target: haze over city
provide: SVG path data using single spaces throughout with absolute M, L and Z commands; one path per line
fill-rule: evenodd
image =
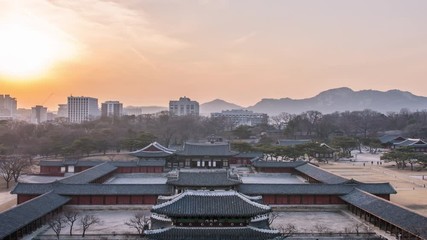
M 18 99 L 19 107 L 27 108 L 37 104 L 42 104 L 55 111 L 58 103 L 66 103 L 66 96 L 90 96 L 105 100 L 118 100 L 127 105 L 152 105 L 167 106 L 169 100 L 187 96 L 202 103 L 218 98 L 244 106 L 253 105 L 262 98 L 302 98 L 311 97 L 326 89 L 345 86 L 358 90 L 371 88 L 380 90 L 399 89 L 410 91 L 417 95 L 427 96 L 426 68 L 427 62 L 427 15 L 427 2 L 422 0 L 404 1 L 250 1 L 246 0 L 196 1 L 108 1 L 92 0 L 83 2 L 71 0 L 57 1 L 28 0 L 24 1 L 0 0 L 0 92 L 10 94 Z

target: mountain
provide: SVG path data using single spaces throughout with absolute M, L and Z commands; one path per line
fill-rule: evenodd
M 215 100 L 205 103 L 201 104 L 200 107 L 200 113 L 203 115 L 208 115 L 211 113 L 216 112 L 220 112 L 223 110 L 240 109 L 244 108 L 240 106 L 232 103 L 230 103 L 220 99 L 215 99 Z
M 274 99 L 264 99 L 247 109 L 255 112 L 266 113 L 271 116 L 277 115 L 282 112 L 297 114 L 311 110 L 316 110 L 325 114 L 334 112 L 353 111 L 368 109 L 384 113 L 389 112 L 397 112 L 404 108 L 414 111 L 427 109 L 427 97 L 417 96 L 409 92 L 397 90 L 390 90 L 385 92 L 374 90 L 368 90 L 354 91 L 349 88 L 337 88 L 324 91 L 311 98 L 301 99 L 292 99 L 288 98 Z

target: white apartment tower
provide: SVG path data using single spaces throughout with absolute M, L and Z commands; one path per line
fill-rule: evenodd
M 169 112 L 171 115 L 178 116 L 194 115 L 197 116 L 199 115 L 199 103 L 196 101 L 191 101 L 191 99 L 184 96 L 185 97 L 181 97 L 178 101 L 171 100 L 169 103 Z
M 101 108 L 102 116 L 105 117 L 121 117 L 123 114 L 123 104 L 118 101 L 107 101 L 103 103 L 102 102 Z
M 92 120 L 99 116 L 98 99 L 89 97 L 76 97 L 70 96 L 67 103 L 68 107 L 68 116 L 69 122 L 74 123 L 83 123 L 81 122 Z
M 16 98 L 9 97 L 11 96 L 9 95 L 0 95 L 0 119 L 11 119 L 15 118 L 15 116 L 17 109 L 17 102 Z
M 47 115 L 47 108 L 39 105 L 34 106 L 36 107 L 32 107 L 31 112 L 31 123 L 35 124 L 39 124 L 47 121 L 48 120 Z
M 267 124 L 268 122 L 268 115 L 264 113 L 255 113 L 252 111 L 241 109 L 236 109 L 232 110 L 227 110 L 223 111 L 220 113 L 211 113 L 211 117 L 214 118 L 220 118 L 218 117 L 224 118 L 230 123 L 234 125 L 235 127 L 243 125 L 249 126 L 253 126 L 261 124 Z

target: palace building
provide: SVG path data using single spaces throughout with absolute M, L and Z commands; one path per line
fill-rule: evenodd
M 390 202 L 390 195 L 397 193 L 389 183 L 365 183 L 338 176 L 308 162 L 299 161 L 291 162 L 263 161 L 258 158 L 251 159 L 246 167 L 251 171 L 243 173 L 229 164 L 238 153 L 231 151 L 228 144 L 186 144 L 182 150 L 174 151 L 164 147 L 157 143 L 153 143 L 143 149 L 130 153 L 137 159 L 128 161 L 121 160 L 115 161 L 40 161 L 40 174 L 47 175 L 67 176 L 59 180 L 48 183 L 18 183 L 12 191 L 17 197 L 18 206 L 0 214 L 0 239 L 18 239 L 44 224 L 48 217 L 59 212 L 64 205 L 76 205 L 112 206 L 121 205 L 145 205 L 152 208 L 151 215 L 152 227 L 145 232 L 149 239 L 208 239 L 213 236 L 220 236 L 220 239 L 271 239 L 278 235 L 277 231 L 269 229 L 267 216 L 272 207 L 297 206 L 324 206 L 340 206 L 357 216 L 391 234 L 406 239 L 427 239 L 427 229 L 419 226 L 427 226 L 427 218 Z M 28 208 L 37 208 L 37 211 L 29 211 Z M 8 220 L 13 218 L 13 224 Z
M 279 231 L 269 229 L 268 217 L 268 213 L 271 212 L 271 207 L 258 203 L 261 197 L 249 197 L 235 191 L 231 191 L 218 190 L 214 191 L 202 190 L 189 190 L 171 197 L 159 197 L 159 204 L 153 206 L 151 211 L 152 215 L 151 219 L 152 229 L 145 232 L 149 239 L 160 239 L 164 240 L 169 239 L 187 240 L 192 239 L 262 239 L 266 240 L 275 238 L 279 235 Z

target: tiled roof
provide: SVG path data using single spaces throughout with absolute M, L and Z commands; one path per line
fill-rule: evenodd
M 13 194 L 20 194 L 37 195 L 44 194 L 53 190 L 53 188 L 54 184 L 61 184 L 57 182 L 56 183 L 25 183 L 19 182 L 13 189 L 11 192 Z
M 405 140 L 400 142 L 396 142 L 395 141 L 394 146 L 399 147 L 403 147 L 407 146 L 414 147 L 423 147 L 427 146 L 427 143 L 420 139 L 413 139 L 409 138 Z
M 140 184 L 65 184 L 57 182 L 53 183 L 42 184 L 26 183 L 18 183 L 12 192 L 14 194 L 25 194 L 36 195 L 45 193 L 53 190 L 55 193 L 63 195 L 169 195 L 173 193 L 172 187 L 165 184 L 148 184 L 144 185 Z
M 232 175 L 226 170 L 218 169 L 220 170 L 192 170 L 188 171 L 182 170 L 177 172 L 175 176 L 170 173 L 167 183 L 168 184 L 176 186 L 196 186 L 205 187 L 228 186 L 233 186 L 237 185 L 241 183 L 241 181 L 238 177 L 238 175 Z
M 201 190 L 197 191 L 186 191 L 178 195 L 171 200 L 154 206 L 151 211 L 160 214 L 172 217 L 184 217 L 188 216 L 197 217 L 208 217 L 212 216 L 219 217 L 250 217 L 270 212 L 271 208 L 268 206 L 254 202 L 246 196 L 235 191 L 204 191 Z
M 58 166 L 60 167 L 68 165 L 72 165 L 82 167 L 91 167 L 104 163 L 108 163 L 114 166 L 119 167 L 126 167 L 147 166 L 165 166 L 166 161 L 163 159 L 146 159 L 148 160 L 128 161 L 114 161 L 92 160 L 81 160 L 72 164 L 67 164 L 63 161 L 40 161 L 39 165 L 42 166 Z
M 126 195 L 147 195 L 151 194 L 156 195 L 167 195 L 172 194 L 172 185 L 175 183 L 163 184 L 76 184 L 64 184 L 57 181 L 52 183 L 18 183 L 12 191 L 13 194 L 23 194 L 36 195 L 43 194 L 52 190 L 59 194 L 63 194 L 78 195 L 79 193 L 87 195 L 98 195 L 102 194 L 107 195 L 121 194 Z M 250 195 L 273 194 L 313 194 L 317 195 L 330 194 L 347 194 L 355 187 L 373 194 L 396 194 L 395 189 L 388 183 L 360 183 L 356 184 L 346 183 L 341 184 L 240 184 L 238 189 L 241 193 Z M 211 185 L 205 184 L 205 186 L 212 186 L 212 182 Z M 168 197 L 172 199 L 175 197 Z
M 342 185 L 352 186 L 364 191 L 368 192 L 372 194 L 394 194 L 398 193 L 396 191 L 390 183 L 365 183 L 357 181 L 353 179 L 351 179 L 347 181 L 342 183 Z
M 308 139 L 302 139 L 298 140 L 292 139 L 281 139 L 277 141 L 278 145 L 283 146 L 293 146 L 297 145 L 306 144 L 312 142 L 312 140 Z
M 176 152 L 176 155 L 181 156 L 233 156 L 239 154 L 236 152 L 234 152 L 230 150 L 230 145 L 227 143 L 185 143 L 184 148 L 183 150 L 179 151 Z
M 403 207 L 397 205 L 391 202 L 378 197 L 361 190 L 357 189 L 346 195 L 341 197 L 344 201 L 350 204 L 359 208 L 367 212 L 406 231 L 418 236 L 423 239 L 427 239 L 427 218 L 412 211 Z
M 130 153 L 130 155 L 143 158 L 157 158 L 166 157 L 170 156 L 174 154 L 175 150 L 167 148 L 156 142 L 154 142 L 143 148 L 139 150 Z
M 58 195 L 54 193 L 50 192 L 23 203 L 0 214 L 0 239 L 2 239 L 23 227 L 38 219 L 65 204 L 70 200 L 70 198 Z
M 80 184 L 89 183 L 114 171 L 118 168 L 117 167 L 112 165 L 112 164 L 106 162 L 101 164 L 100 164 L 68 177 L 59 180 L 59 182 L 67 184 Z
M 344 182 L 348 180 L 348 179 L 342 177 L 334 174 L 318 167 L 308 163 L 294 168 L 298 171 L 322 183 L 335 184 Z
M 219 240 L 269 240 L 279 236 L 279 232 L 275 230 L 254 228 L 256 227 L 245 226 L 247 227 L 226 227 L 222 228 L 218 227 L 207 228 L 197 227 L 172 227 L 163 229 L 153 230 L 148 230 L 144 232 L 149 239 L 156 240 L 190 240 L 194 239 Z
M 400 140 L 401 141 L 402 141 L 406 138 L 401 137 L 400 135 L 394 134 L 392 135 L 384 135 L 380 137 L 379 138 L 379 139 L 382 144 L 389 143 L 393 143 Z
M 301 161 L 286 162 L 280 161 L 253 161 L 252 165 L 255 167 L 274 168 L 295 168 L 302 165 L 307 164 L 307 162 Z
M 390 184 L 386 183 L 362 183 L 357 185 L 343 184 L 241 184 L 238 188 L 239 192 L 250 195 L 278 194 L 289 195 L 341 195 L 346 194 L 350 192 L 355 188 L 359 188 L 369 192 L 373 194 L 392 194 L 397 193 Z

